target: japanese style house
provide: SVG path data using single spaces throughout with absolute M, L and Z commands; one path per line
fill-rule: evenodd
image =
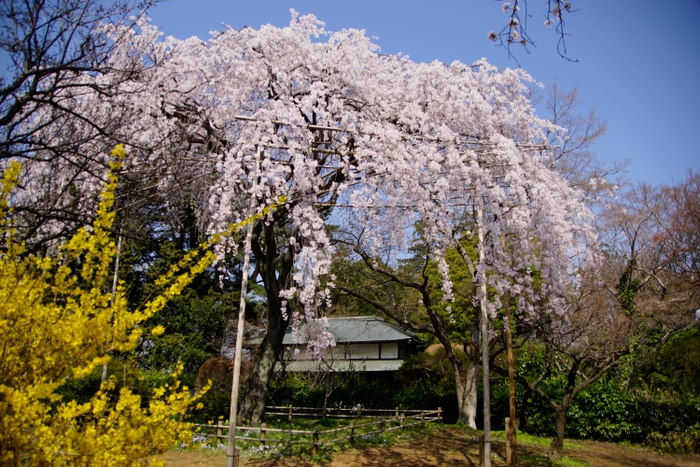
M 322 361 L 315 361 L 307 354 L 305 343 L 294 343 L 291 329 L 288 330 L 283 342 L 284 348 L 284 356 L 280 366 L 291 372 L 339 371 L 393 372 L 400 368 L 407 356 L 424 348 L 423 344 L 413 332 L 374 316 L 327 318 L 336 345 L 325 350 Z

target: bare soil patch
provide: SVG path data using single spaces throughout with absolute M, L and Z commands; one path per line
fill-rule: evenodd
M 309 459 L 294 457 L 274 459 L 242 459 L 242 465 L 246 467 L 406 467 L 453 466 L 477 467 L 479 463 L 477 432 L 454 426 L 447 425 L 434 430 L 429 434 L 411 439 L 397 439 L 390 445 L 369 446 L 358 449 L 347 449 L 334 454 L 331 462 L 315 463 Z M 576 465 L 588 465 L 595 467 L 700 467 L 700 456 L 663 455 L 640 447 L 580 440 L 566 441 L 563 455 Z M 162 456 L 170 467 L 226 467 L 226 456 L 221 451 L 193 450 L 173 450 Z M 546 446 L 520 444 L 518 452 L 520 457 L 518 465 L 522 467 L 548 467 L 554 465 L 545 458 Z M 494 440 L 492 466 L 497 467 L 505 466 L 506 449 L 503 440 Z

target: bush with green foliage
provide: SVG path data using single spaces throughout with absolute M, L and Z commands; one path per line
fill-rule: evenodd
M 182 362 L 185 373 L 193 381 L 200 366 L 208 359 L 219 354 L 227 317 L 234 308 L 235 294 L 227 294 L 212 290 L 200 293 L 195 289 L 188 287 L 181 296 L 176 298 L 159 313 L 150 319 L 147 324 L 149 327 L 160 326 L 164 328 L 163 334 L 152 338 L 140 359 L 140 364 L 147 369 L 167 369 L 175 362 Z
M 334 390 L 328 400 L 328 407 L 353 407 L 359 404 L 366 408 L 389 408 L 394 407 L 392 397 L 393 376 L 389 374 L 375 374 L 363 372 L 343 373 L 342 376 L 345 380 L 341 386 Z M 323 407 L 327 388 L 324 384 L 314 384 L 312 376 L 299 373 L 290 373 L 280 376 L 272 382 L 270 390 L 270 398 L 275 405 L 288 405 L 312 407 Z
M 645 442 L 659 449 L 677 452 L 695 452 L 698 440 L 698 421 L 700 417 L 700 402 L 686 398 L 650 397 L 650 393 L 626 388 L 618 374 L 611 373 L 580 392 L 572 403 L 567 415 L 566 437 L 612 441 Z M 547 404 L 534 394 L 516 384 L 516 405 L 521 422 L 520 430 L 536 435 L 552 435 L 555 425 L 555 414 Z M 502 427 L 504 418 L 508 416 L 508 389 L 507 380 L 502 378 L 493 380 L 491 397 L 492 405 L 492 423 L 495 429 Z M 519 370 L 527 372 L 529 368 L 535 369 L 542 364 L 542 355 L 535 351 L 518 355 Z M 563 390 L 565 382 L 562 378 L 549 377 L 541 386 L 547 393 L 554 394 Z M 674 363 L 666 359 L 666 368 L 662 371 L 673 372 Z M 680 365 L 686 365 L 681 359 Z
M 630 376 L 630 387 L 637 392 L 645 393 L 650 397 L 671 400 L 680 400 L 689 402 L 700 401 L 700 326 L 695 326 L 672 337 L 656 352 L 651 353 L 648 357 L 637 364 Z
M 684 430 L 675 430 L 665 433 L 653 432 L 647 436 L 646 443 L 650 446 L 656 449 L 664 452 L 688 454 L 700 454 L 700 422 Z

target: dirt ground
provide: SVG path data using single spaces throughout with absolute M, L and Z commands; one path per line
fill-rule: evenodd
M 334 454 L 332 461 L 324 464 L 317 464 L 297 458 L 284 458 L 273 460 L 259 460 L 243 459 L 242 465 L 246 467 L 290 467 L 294 466 L 309 467 L 405 467 L 460 466 L 477 467 L 479 463 L 478 444 L 473 432 L 466 432 L 458 427 L 446 426 L 430 435 L 410 440 L 398 440 L 389 445 L 367 447 L 360 449 L 348 449 Z M 593 467 L 700 467 L 700 455 L 688 456 L 664 455 L 638 447 L 579 440 L 565 443 L 564 457 L 579 462 L 572 465 L 589 465 Z M 159 457 L 166 460 L 168 467 L 226 467 L 225 453 L 200 451 L 171 451 Z M 521 467 L 546 467 L 552 465 L 544 459 L 546 448 L 542 446 L 520 445 L 518 452 Z M 492 466 L 496 467 L 505 466 L 505 444 L 497 439 L 493 444 Z

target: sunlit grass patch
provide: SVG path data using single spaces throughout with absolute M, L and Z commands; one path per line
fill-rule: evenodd
M 585 461 L 563 456 L 559 462 L 557 462 L 557 465 L 559 465 L 567 467 L 589 467 L 590 465 L 589 463 Z
M 545 437 L 537 436 L 518 431 L 516 437 L 518 444 L 524 444 L 543 447 L 549 447 L 552 441 L 552 437 Z M 580 449 L 585 447 L 580 443 L 575 440 L 566 439 L 564 443 L 565 448 L 576 448 Z M 505 431 L 492 431 L 492 437 L 496 439 L 505 440 L 506 438 Z

